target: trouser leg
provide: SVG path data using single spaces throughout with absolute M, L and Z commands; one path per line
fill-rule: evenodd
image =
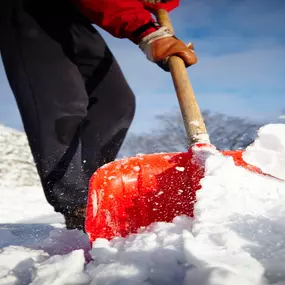
M 100 85 L 89 95 L 92 103 L 95 97 L 97 99 L 96 103 L 89 105 L 87 117 L 82 126 L 81 138 L 82 140 L 82 156 L 84 160 L 84 172 L 89 179 L 96 169 L 104 164 L 115 160 L 132 122 L 135 111 L 135 99 L 129 87 L 126 83 L 116 62 L 114 62 L 110 70 Z M 99 152 L 94 151 L 97 149 L 96 145 L 98 145 Z
M 25 1 L 4 0 L 1 4 L 2 13 L 6 13 L 1 20 L 1 53 L 8 79 L 16 99 L 33 155 L 48 202 L 55 207 L 55 211 L 67 212 L 79 205 L 86 203 L 87 185 L 82 176 L 81 151 L 79 136 L 81 122 L 87 114 L 88 97 L 85 90 L 84 82 L 77 68 L 66 55 L 60 43 L 53 39 L 32 16 L 29 9 L 25 7 Z
M 114 160 L 118 153 L 133 119 L 135 111 L 135 98 L 133 93 L 122 73 L 118 64 L 104 41 L 100 35 L 95 29 L 88 27 L 84 26 L 77 26 L 72 29 L 73 38 L 76 48 L 73 59 L 82 75 L 84 79 L 89 100 L 87 115 L 82 125 L 81 132 L 83 167 L 86 179 L 89 179 L 96 169 L 104 164 Z
M 0 24 L 1 32 L 0 39 L 2 55 L 9 82 L 16 98 L 31 148 L 48 202 L 58 211 L 66 213 L 81 205 L 86 204 L 89 178 L 98 167 L 107 162 L 114 160 L 133 118 L 135 105 L 134 97 L 115 60 L 100 36 L 85 19 L 77 15 L 71 7 L 70 12 L 66 5 L 60 6 L 61 2 L 26 0 L 7 0 L 1 3 L 1 8 L 4 12 Z

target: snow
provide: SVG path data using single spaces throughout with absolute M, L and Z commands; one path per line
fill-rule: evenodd
M 201 143 L 209 143 L 210 141 L 209 135 L 207 134 L 201 133 L 203 134 L 198 134 L 193 136 L 194 140 L 196 141 L 194 142 Z
M 182 172 L 186 169 L 183 167 L 176 167 L 176 170 Z
M 154 223 L 125 238 L 117 237 L 110 241 L 103 239 L 97 239 L 90 248 L 87 236 L 78 230 L 69 231 L 65 229 L 62 216 L 54 212 L 45 200 L 42 189 L 38 187 L 1 187 L 0 192 L 0 285 L 32 284 L 39 285 L 89 284 L 94 285 L 161 285 L 175 284 L 180 285 L 285 285 L 285 182 L 270 177 L 257 174 L 235 166 L 231 158 L 213 154 L 206 160 L 206 174 L 202 182 L 202 189 L 197 192 L 197 201 L 195 207 L 195 220 L 184 216 L 176 217 L 172 223 Z M 285 135 L 285 124 L 273 124 L 262 127 L 255 142 L 246 150 L 245 159 L 260 167 L 264 171 L 284 179 Z
M 272 124 L 264 126 L 260 129 L 258 134 L 259 138 L 249 147 L 243 157 L 245 161 L 259 167 L 262 171 L 270 174 L 285 180 L 285 124 Z
M 193 120 L 195 121 L 192 121 L 188 124 L 191 124 L 197 127 L 200 125 L 199 121 L 197 120 Z
M 36 186 L 40 187 L 40 182 L 34 163 L 29 147 L 27 138 L 25 133 L 6 127 L 0 124 L 0 187 L 9 187 L 32 186 Z

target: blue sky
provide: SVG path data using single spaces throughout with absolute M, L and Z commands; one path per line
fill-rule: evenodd
M 272 119 L 278 116 L 285 105 L 285 0 L 181 0 L 181 6 L 170 14 L 172 19 L 176 35 L 186 42 L 193 41 L 199 60 L 198 64 L 187 69 L 201 109 L 208 109 L 232 115 L 248 117 L 254 119 Z M 137 98 L 137 110 L 131 130 L 137 132 L 150 130 L 155 124 L 155 115 L 172 110 L 178 107 L 177 101 L 170 74 L 161 70 L 154 64 L 147 61 L 137 46 L 127 40 L 114 38 L 105 32 L 99 29 L 120 64 L 125 75 Z M 0 122 L 15 128 L 22 128 L 21 120 L 13 97 L 9 87 L 1 63 L 0 68 Z

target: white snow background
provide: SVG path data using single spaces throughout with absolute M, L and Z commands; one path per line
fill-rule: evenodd
M 46 201 L 40 187 L 23 187 L 15 186 L 15 176 L 11 174 L 11 180 L 1 184 L 0 195 L 0 285 L 31 285 L 63 285 L 80 284 L 103 285 L 166 285 L 170 284 L 185 285 L 261 285 L 269 284 L 285 285 L 285 182 L 250 172 L 242 168 L 235 166 L 231 158 L 213 154 L 207 161 L 205 177 L 202 181 L 202 189 L 198 192 L 194 221 L 186 217 L 178 217 L 171 223 L 156 223 L 143 230 L 126 238 L 116 238 L 110 241 L 99 239 L 95 241 L 91 250 L 86 235 L 77 230 L 67 231 L 64 227 L 62 215 L 55 213 Z M 245 159 L 270 174 L 285 179 L 285 124 L 272 124 L 261 127 L 257 140 L 246 150 Z M 12 173 L 13 164 L 8 165 Z

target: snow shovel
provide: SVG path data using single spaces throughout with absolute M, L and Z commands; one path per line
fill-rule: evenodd
M 98 238 L 112 239 L 119 236 L 123 237 L 131 233 L 135 233 L 140 229 L 154 222 L 171 222 L 175 216 L 182 215 L 193 216 L 193 209 L 195 201 L 195 192 L 201 188 L 200 181 L 204 175 L 205 160 L 212 154 L 219 152 L 211 143 L 185 67 L 183 60 L 173 55 L 168 62 L 170 71 L 177 95 L 189 143 L 189 150 L 185 152 L 150 154 L 132 157 L 112 162 L 101 167 L 93 174 L 90 180 L 85 229 L 91 243 Z M 242 158 L 243 150 L 237 151 L 221 151 L 223 155 L 232 157 L 236 165 L 244 167 L 252 171 L 263 174 L 259 169 L 246 163 Z M 158 10 L 157 19 L 160 24 L 173 30 L 168 14 L 165 10 Z

